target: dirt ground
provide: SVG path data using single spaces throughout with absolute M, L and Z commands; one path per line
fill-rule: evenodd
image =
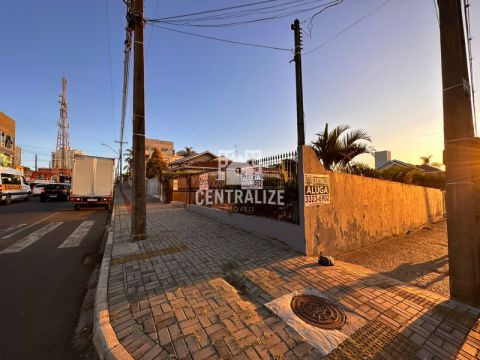
M 448 259 L 447 234 L 447 224 L 445 220 L 422 229 L 403 236 L 389 238 L 378 244 L 363 249 L 341 254 L 336 257 L 340 260 L 361 265 L 391 277 L 432 291 L 447 297 L 449 296 Z

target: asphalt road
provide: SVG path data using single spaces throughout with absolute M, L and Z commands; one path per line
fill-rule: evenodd
M 49 202 L 41 203 L 38 198 L 30 201 L 13 202 L 9 206 L 0 204 L 0 359 L 64 359 L 72 360 L 81 358 L 72 349 L 72 336 L 76 326 L 79 312 L 88 279 L 95 264 L 84 264 L 84 259 L 89 255 L 97 253 L 100 248 L 108 214 L 103 208 L 75 211 L 69 202 Z

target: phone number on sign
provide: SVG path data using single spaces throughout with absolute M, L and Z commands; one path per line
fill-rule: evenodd
M 330 198 L 329 194 L 317 194 L 315 195 L 305 195 L 305 203 L 308 204 L 317 204 L 328 203 L 330 202 Z

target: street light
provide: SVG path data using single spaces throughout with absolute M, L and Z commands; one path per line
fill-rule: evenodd
M 110 146 L 110 145 L 104 143 L 100 144 L 109 148 L 111 150 L 117 155 L 118 155 L 118 151 L 117 151 Z
M 104 143 L 100 144 L 108 148 L 114 152 L 117 156 L 119 155 L 118 151 L 117 151 L 110 146 L 110 145 Z M 117 178 L 121 176 L 121 174 L 118 168 L 119 166 L 119 162 L 117 162 Z

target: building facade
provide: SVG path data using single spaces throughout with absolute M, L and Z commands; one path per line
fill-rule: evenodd
M 391 153 L 392 152 L 384 150 L 386 151 L 378 151 L 374 153 L 375 163 L 375 169 L 377 169 L 379 168 L 386 163 L 390 161 L 391 161 Z
M 16 124 L 14 120 L 7 115 L 0 111 L 0 166 L 14 166 L 15 162 L 15 132 Z
M 74 157 L 76 154 L 81 155 L 86 155 L 86 153 L 80 150 L 75 149 L 65 148 L 65 169 L 72 169 L 73 167 Z M 59 169 L 63 168 L 62 160 L 63 156 L 63 151 L 61 150 L 57 150 L 59 151 L 52 152 L 52 166 L 50 166 L 54 169 Z
M 145 138 L 145 152 L 147 160 L 151 155 L 156 147 L 161 153 L 163 157 L 167 163 L 171 161 L 171 159 L 175 156 L 174 143 L 170 141 L 167 141 L 155 139 L 151 139 Z
M 22 151 L 21 147 L 17 146 L 15 146 L 14 166 L 21 166 L 22 156 Z

